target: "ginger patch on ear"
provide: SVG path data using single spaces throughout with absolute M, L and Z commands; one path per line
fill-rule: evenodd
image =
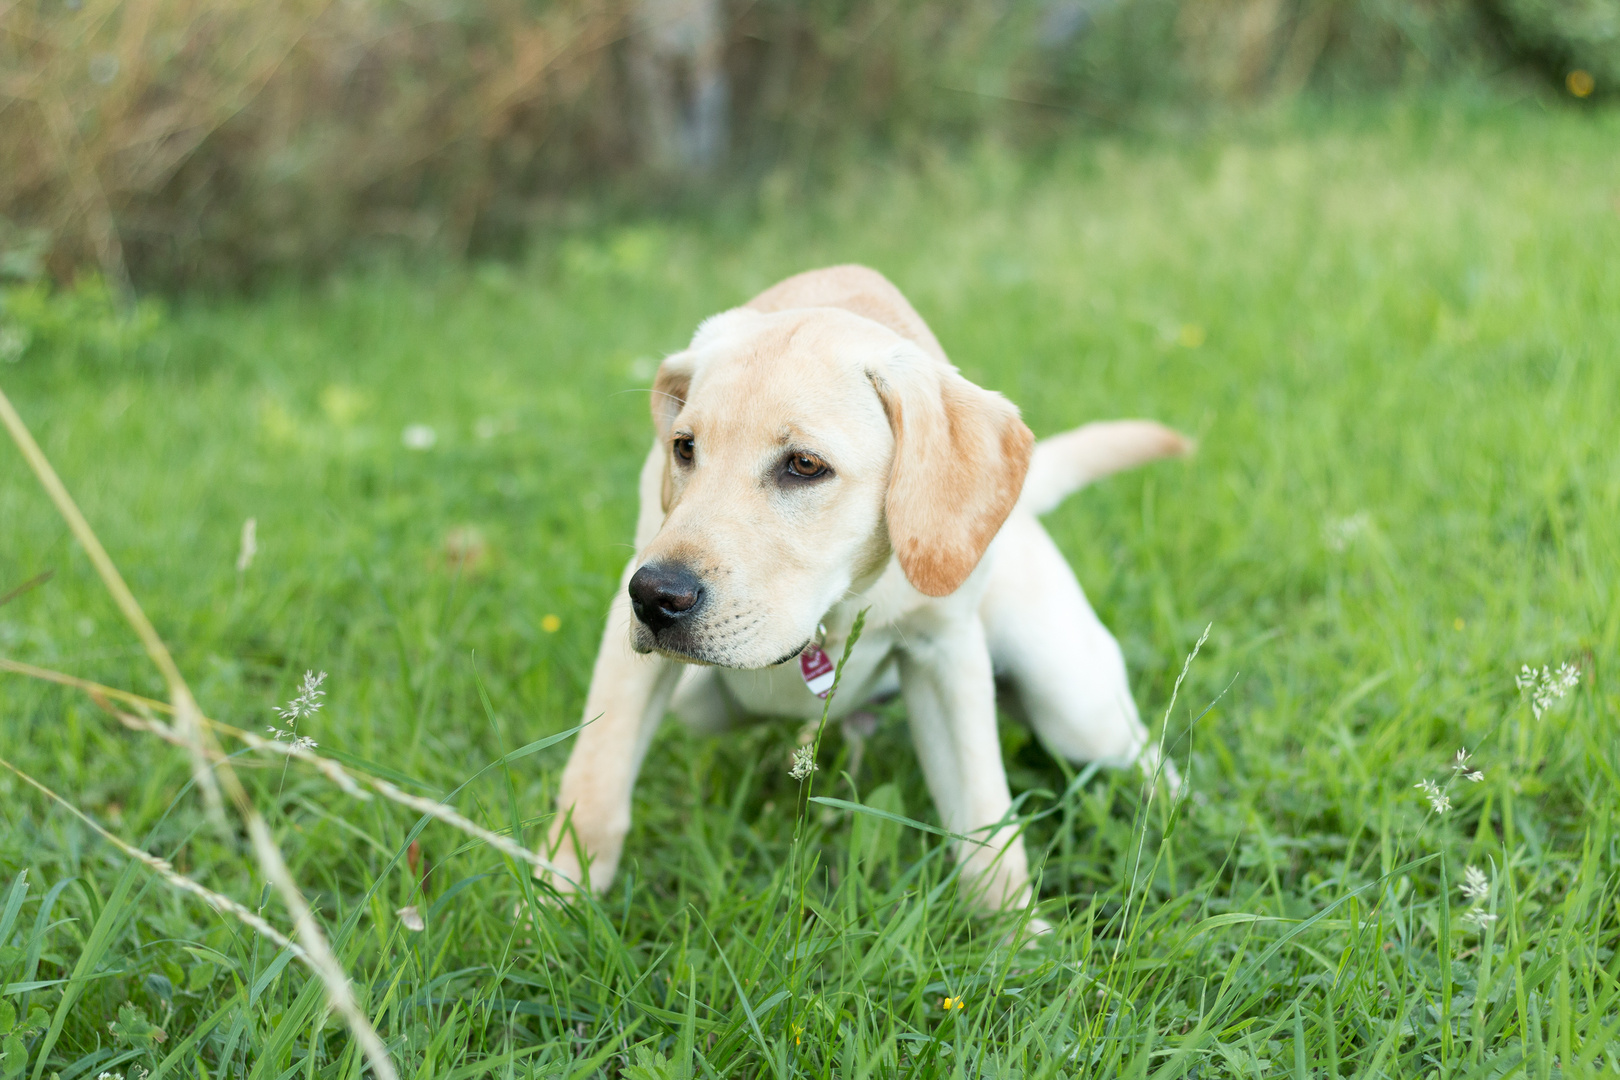
M 891 545 L 910 584 L 928 596 L 943 596 L 955 591 L 972 572 L 1017 501 L 1027 471 L 1034 439 L 1015 407 L 1002 396 L 971 384 L 951 367 L 923 356 L 899 358 L 872 381 L 886 407 L 896 444 L 886 507 Z

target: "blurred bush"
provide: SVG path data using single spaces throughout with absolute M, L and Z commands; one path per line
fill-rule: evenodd
M 1507 56 L 1538 64 L 1561 80 L 1570 64 L 1586 64 L 1603 90 L 1620 78 L 1615 52 L 1620 0 L 979 0 L 730 0 L 355 0 L 19 0 L 0 8 L 0 279 L 66 278 L 92 268 L 112 287 L 237 286 L 274 272 L 317 272 L 362 251 L 390 245 L 411 256 L 516 247 L 534 223 L 607 184 L 632 197 L 705 192 L 775 171 L 816 170 L 852 149 L 975 133 L 996 124 L 1036 133 L 1089 122 L 1121 123 L 1143 107 L 1201 108 L 1291 95 L 1313 85 L 1366 89 L 1470 70 Z
M 597 5 L 561 3 L 536 11 L 520 0 L 481 0 L 477 3 L 373 3 L 342 0 L 24 0 L 0 10 L 0 209 L 15 236 L 44 234 L 44 265 L 59 279 L 80 267 L 95 267 L 118 289 L 130 272 L 147 282 L 238 281 L 270 267 L 319 268 L 363 239 L 401 238 L 412 248 L 462 248 L 483 205 L 502 189 L 543 190 L 574 174 L 572 158 L 612 159 L 612 147 L 574 146 L 575 140 L 613 139 L 612 101 L 596 91 L 611 80 L 601 57 L 622 26 L 615 10 Z
M 1504 28 L 1504 35 L 1516 52 L 1534 58 L 1542 68 L 1562 74 L 1576 94 L 1585 97 L 1596 87 L 1620 87 L 1620 0 L 1497 0 L 1492 10 Z M 1569 73 L 1583 71 L 1591 77 L 1590 81 L 1569 78 Z
M 44 280 L 0 289 L 0 364 L 43 361 L 81 370 L 88 366 L 125 366 L 162 360 L 160 332 L 167 318 L 162 302 L 149 297 L 122 305 L 98 274 L 84 274 L 66 288 L 51 288 Z

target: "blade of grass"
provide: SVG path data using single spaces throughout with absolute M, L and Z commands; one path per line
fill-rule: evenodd
M 219 786 L 207 761 L 208 736 L 198 720 L 200 713 L 174 660 L 90 526 L 4 392 L 0 390 L 0 418 L 28 464 L 91 561 L 124 618 L 135 631 L 147 653 L 167 684 L 180 737 L 191 754 L 193 777 L 213 816 L 223 825 L 223 812 Z

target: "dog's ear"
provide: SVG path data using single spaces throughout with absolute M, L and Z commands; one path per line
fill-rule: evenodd
M 896 445 L 885 506 L 890 542 L 908 581 L 921 592 L 938 598 L 955 591 L 971 573 L 1018 500 L 1030 460 L 1034 437 L 1011 402 L 966 380 L 951 366 L 907 346 L 867 372 L 886 410 Z
M 694 367 L 690 353 L 683 352 L 667 357 L 657 371 L 651 392 L 651 411 L 658 442 L 663 449 L 664 467 L 661 495 L 662 507 L 667 514 L 673 498 L 673 484 L 670 442 L 674 421 L 684 407 L 693 377 Z
M 684 352 L 669 356 L 659 366 L 652 386 L 650 407 L 653 421 L 660 441 L 668 441 L 675 419 L 685 405 L 693 375 L 693 365 L 689 354 Z

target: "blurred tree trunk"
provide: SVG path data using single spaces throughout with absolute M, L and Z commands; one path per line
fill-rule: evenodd
M 726 152 L 729 122 L 729 89 L 723 65 L 724 28 L 720 0 L 636 0 L 630 51 L 631 76 L 637 103 L 637 137 L 646 160 L 659 171 L 690 176 L 706 174 L 716 167 Z

